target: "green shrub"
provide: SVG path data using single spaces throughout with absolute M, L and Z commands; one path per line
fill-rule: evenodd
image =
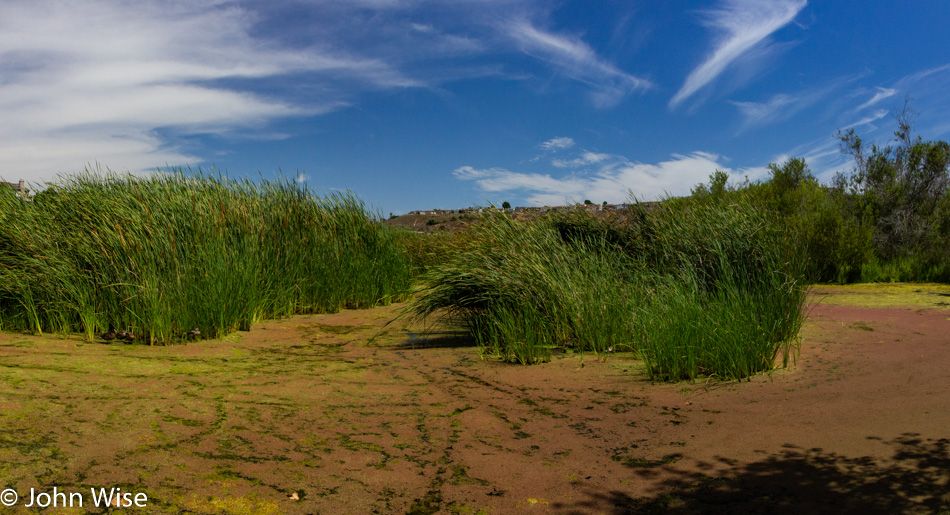
M 850 156 L 855 166 L 851 172 L 837 174 L 830 185 L 820 186 L 812 176 L 803 159 L 792 158 L 782 165 L 770 165 L 771 177 L 762 183 L 748 185 L 749 192 L 805 243 L 811 278 L 824 282 L 886 281 L 950 281 L 950 262 L 946 251 L 950 244 L 950 144 L 942 141 L 926 141 L 911 135 L 911 110 L 906 107 L 897 117 L 896 145 L 868 145 L 852 130 L 839 134 L 842 151 Z M 723 178 L 713 175 L 711 185 Z M 694 190 L 702 192 L 711 189 L 703 186 Z

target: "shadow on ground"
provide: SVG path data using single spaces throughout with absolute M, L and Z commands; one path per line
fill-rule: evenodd
M 467 332 L 450 330 L 451 331 L 429 331 L 421 334 L 409 333 L 409 338 L 403 343 L 395 345 L 394 348 L 401 349 L 451 348 L 472 347 L 476 347 L 478 343 Z
M 780 513 L 933 513 L 950 514 L 950 439 L 924 440 L 911 432 L 885 444 L 893 449 L 893 456 L 886 460 L 864 457 L 853 458 L 817 449 L 803 449 L 789 445 L 780 453 L 758 462 L 741 465 L 720 457 L 721 463 L 733 467 L 734 477 L 714 478 L 693 472 L 673 471 L 674 477 L 660 482 L 656 490 L 666 492 L 651 498 L 636 499 L 620 492 L 585 492 L 586 498 L 574 504 L 560 503 L 552 506 L 557 513 L 575 514 L 596 512 L 612 514 L 639 513 Z M 645 479 L 657 476 L 655 469 L 637 472 Z

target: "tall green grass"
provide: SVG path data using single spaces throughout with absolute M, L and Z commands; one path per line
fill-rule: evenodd
M 621 329 L 630 307 L 627 290 L 615 288 L 616 278 L 624 272 L 619 255 L 609 253 L 606 242 L 595 237 L 566 242 L 549 223 L 524 224 L 513 221 L 503 214 L 489 214 L 467 235 L 459 238 L 457 248 L 442 262 L 429 267 L 409 309 L 418 318 L 438 313 L 458 320 L 465 324 L 483 350 L 509 361 L 532 363 L 548 359 L 552 348 L 565 347 L 602 352 L 624 341 L 628 329 Z M 617 324 L 614 331 L 607 330 Z
M 395 236 L 369 214 L 362 203 L 349 193 L 318 197 L 292 181 L 240 181 L 200 172 L 187 174 L 180 168 L 142 178 L 88 172 L 64 178 L 28 202 L 10 195 L 0 195 L 0 317 L 4 329 L 85 333 L 90 340 L 97 332 L 111 329 L 132 331 L 142 340 L 169 342 L 194 328 L 211 337 L 247 328 L 260 319 L 300 313 L 333 312 L 345 307 L 366 307 L 405 298 L 412 280 L 409 262 Z
M 807 256 L 800 242 L 745 197 L 737 196 L 730 199 L 675 199 L 664 204 L 651 215 L 641 254 L 651 272 L 660 276 L 653 291 L 639 306 L 636 324 L 641 351 L 652 378 L 667 380 L 713 377 L 738 379 L 771 369 L 779 359 L 785 366 L 797 350 L 797 335 L 804 318 L 803 308 L 806 298 Z
M 548 359 L 552 348 L 567 347 L 604 354 L 610 351 L 633 350 L 641 354 L 651 377 L 660 381 L 703 378 L 739 379 L 786 364 L 796 351 L 796 337 L 803 321 L 805 257 L 796 241 L 788 237 L 746 198 L 733 203 L 672 199 L 649 211 L 638 207 L 615 219 L 597 219 L 582 211 L 521 224 L 499 215 L 490 215 L 441 263 L 430 266 L 409 309 L 417 317 L 445 314 L 464 322 L 484 351 L 510 361 L 532 363 Z

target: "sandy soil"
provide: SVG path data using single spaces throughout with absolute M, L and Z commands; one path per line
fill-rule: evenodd
M 23 501 L 8 511 L 26 513 L 30 489 L 85 492 L 85 506 L 52 510 L 58 513 L 104 512 L 93 507 L 88 488 L 115 487 L 148 495 L 148 506 L 127 512 L 150 513 L 696 513 L 950 513 L 950 294 L 950 286 L 901 285 L 872 288 L 817 287 L 796 365 L 740 383 L 651 384 L 633 356 L 617 354 L 602 362 L 592 355 L 562 355 L 544 366 L 520 367 L 483 359 L 464 337 L 436 326 L 428 339 L 418 338 L 423 328 L 388 322 L 401 306 L 271 321 L 223 340 L 155 348 L 13 334 L 0 334 L 0 488 L 14 488 Z

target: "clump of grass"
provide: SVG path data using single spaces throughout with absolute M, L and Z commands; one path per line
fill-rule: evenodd
M 441 313 L 461 320 L 486 352 L 510 361 L 533 363 L 548 359 L 552 348 L 560 346 L 599 353 L 632 349 L 642 354 L 651 377 L 658 380 L 694 379 L 706 376 L 737 380 L 773 368 L 779 358 L 784 366 L 795 351 L 795 340 L 803 319 L 805 262 L 799 248 L 746 199 L 730 203 L 670 200 L 648 210 L 638 206 L 621 218 L 605 221 L 580 212 L 520 224 L 500 215 L 487 215 L 458 249 L 430 266 L 409 309 L 417 318 Z
M 522 224 L 500 214 L 490 214 L 474 227 L 469 237 L 460 240 L 457 249 L 443 261 L 432 265 L 422 277 L 422 283 L 409 309 L 418 318 L 440 313 L 459 320 L 465 325 L 485 352 L 509 361 L 529 363 L 547 360 L 553 347 L 574 347 L 580 350 L 604 351 L 611 346 L 627 341 L 628 328 L 616 333 L 607 330 L 614 320 L 619 328 L 631 309 L 626 290 L 613 288 L 616 276 L 621 270 L 617 261 L 619 254 L 610 255 L 606 242 L 592 238 L 565 242 L 550 223 Z
M 806 257 L 799 243 L 789 238 L 747 199 L 739 198 L 731 202 L 678 199 L 663 205 L 650 217 L 649 241 L 645 243 L 642 258 L 655 278 L 639 304 L 634 322 L 638 344 L 652 378 L 662 380 L 694 379 L 702 376 L 737 379 L 773 369 L 779 357 L 784 367 L 797 350 L 796 338 L 804 319 Z
M 0 313 L 5 329 L 85 333 L 88 338 L 110 328 L 130 330 L 143 340 L 169 342 L 198 327 L 203 336 L 216 336 L 247 329 L 257 320 L 299 313 L 332 312 L 345 307 L 361 308 L 405 298 L 413 278 L 408 260 L 396 238 L 349 192 L 319 197 L 289 180 L 252 182 L 178 169 L 141 178 L 91 172 L 62 179 L 27 203 L 11 195 L 0 195 Z
M 405 229 L 394 229 L 410 260 L 415 275 L 420 275 L 432 267 L 444 262 L 462 246 L 473 237 L 473 231 L 462 228 L 457 230 L 420 233 Z

